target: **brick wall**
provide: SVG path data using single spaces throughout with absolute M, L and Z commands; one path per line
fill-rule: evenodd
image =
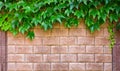
M 107 31 L 107 25 L 103 25 L 100 31 L 93 34 L 90 33 L 83 24 L 83 22 L 82 21 L 80 25 L 78 28 L 74 28 L 74 27 L 70 29 L 65 28 L 61 25 L 57 24 L 52 28 L 54 29 L 45 32 L 37 27 L 34 29 L 36 37 L 35 38 L 33 41 L 31 41 L 20 34 L 15 37 L 10 33 L 8 31 L 8 71 L 112 71 L 112 58 L 111 51 L 109 48 L 109 44 L 108 37 L 109 33 Z

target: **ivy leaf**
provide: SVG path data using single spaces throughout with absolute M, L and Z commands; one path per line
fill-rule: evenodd
M 28 24 L 27 22 L 25 23 L 21 26 L 20 25 L 19 32 L 21 32 L 23 34 L 26 32 L 30 29 L 30 24 Z
M 74 13 L 73 10 L 67 9 L 66 9 L 64 13 L 65 14 L 68 16 L 73 13 Z
M 27 36 L 28 39 L 29 37 L 32 41 L 35 37 L 35 35 L 33 31 L 28 31 Z
M 41 19 L 37 17 L 36 17 L 32 19 L 31 23 L 34 23 L 36 27 L 40 22 L 41 24 Z
M 116 30 L 120 30 L 120 22 L 116 24 Z
M 89 27 L 94 24 L 94 21 L 90 18 L 86 18 L 85 20 L 85 24 Z
M 83 10 L 76 10 L 75 14 L 74 12 L 75 17 L 76 15 L 78 19 L 81 18 L 83 18 L 85 16 Z
M 25 13 L 33 12 L 33 11 L 32 7 L 28 6 L 22 8 L 25 10 Z
M 3 23 L 8 16 L 8 14 L 4 15 L 0 18 L 0 28 L 3 24 Z
M 0 1 L 0 11 L 4 5 L 4 3 Z
M 94 20 L 97 15 L 100 15 L 99 11 L 95 9 L 91 9 L 90 11 L 89 9 L 89 15 L 92 15 L 93 17 Z
M 110 14 L 110 18 L 109 16 L 110 22 L 116 21 L 115 22 L 119 21 L 118 20 L 118 16 L 115 14 Z
M 12 20 L 11 25 L 13 29 L 17 28 L 19 26 L 19 22 L 16 20 Z

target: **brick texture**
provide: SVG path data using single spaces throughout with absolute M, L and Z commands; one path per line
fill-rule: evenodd
M 24 35 L 20 34 L 14 37 L 10 32 L 7 33 L 8 41 L 8 71 L 112 71 L 112 57 L 111 53 L 112 53 L 109 47 L 109 42 L 108 37 L 109 34 L 107 30 L 107 25 L 103 25 L 101 26 L 101 30 L 94 33 L 90 33 L 90 32 L 86 27 L 84 24 L 84 21 L 80 21 L 80 25 L 77 27 L 73 27 L 69 29 L 64 27 L 62 23 L 62 25 L 58 24 L 58 23 L 54 25 L 52 30 L 44 31 L 44 30 L 37 27 L 34 28 L 35 35 L 35 39 L 32 41 L 26 38 L 25 37 Z

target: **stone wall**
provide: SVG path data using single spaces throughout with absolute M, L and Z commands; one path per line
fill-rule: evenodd
M 102 25 L 101 30 L 99 31 L 97 31 L 93 34 L 90 33 L 88 29 L 86 29 L 86 28 L 82 21 L 81 21 L 79 26 L 76 28 L 73 27 L 69 29 L 64 27 L 62 26 L 64 25 L 55 24 L 52 30 L 44 31 L 38 27 L 35 27 L 34 29 L 36 37 L 35 38 L 33 41 L 28 40 L 30 39 L 25 38 L 25 36 L 20 34 L 16 36 L 14 36 L 10 33 L 9 32 L 7 33 L 8 41 L 8 71 L 112 71 L 112 56 L 111 51 L 109 47 L 109 42 L 108 38 L 109 34 L 107 30 L 107 25 Z

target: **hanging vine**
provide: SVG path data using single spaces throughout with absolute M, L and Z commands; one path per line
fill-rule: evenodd
M 0 3 L 0 29 L 4 31 L 9 31 L 13 33 L 15 35 L 19 33 L 25 34 L 26 32 L 26 36 L 33 40 L 34 36 L 34 33 L 32 29 L 30 29 L 36 27 L 34 26 L 39 26 L 45 30 L 52 29 L 53 25 L 55 22 L 59 22 L 61 25 L 63 21 L 65 22 L 64 26 L 69 28 L 73 26 L 78 26 L 79 24 L 79 22 L 78 21 L 82 19 L 83 20 L 85 21 L 85 24 L 90 31 L 93 32 L 100 29 L 100 26 L 106 22 L 106 20 L 109 20 L 109 23 L 116 22 L 120 19 L 120 0 L 1 0 Z M 109 32 L 112 33 L 110 36 L 113 36 L 113 34 L 110 29 Z M 120 27 L 118 23 L 117 29 L 120 29 Z M 113 37 L 111 37 L 111 42 L 113 39 Z

